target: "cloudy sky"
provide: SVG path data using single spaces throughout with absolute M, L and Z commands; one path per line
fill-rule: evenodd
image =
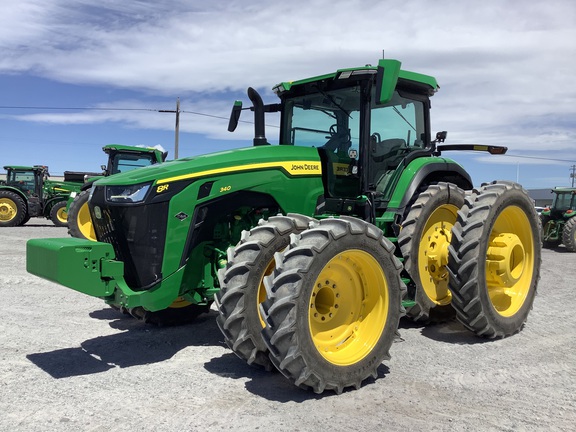
M 508 156 L 453 152 L 445 154 L 463 163 L 477 184 L 495 179 L 517 180 L 529 189 L 571 184 L 570 169 L 576 162 L 576 4 L 573 0 L 497 0 L 473 1 L 443 0 L 360 0 L 338 1 L 313 0 L 282 2 L 258 0 L 167 1 L 147 0 L 3 0 L 0 29 L 0 164 L 47 164 L 54 176 L 66 170 L 96 171 L 106 161 L 101 148 L 104 144 L 163 145 L 174 156 L 175 114 L 157 111 L 175 109 L 180 98 L 179 158 L 251 144 L 252 128 L 244 123 L 234 134 L 227 132 L 227 119 L 234 99 L 242 99 L 247 106 L 246 87 L 257 87 L 266 102 L 276 102 L 270 87 L 277 83 L 326 73 L 342 68 L 374 64 L 383 55 L 401 60 L 405 69 L 434 75 L 442 88 L 433 98 L 432 130 L 449 130 L 447 143 L 483 143 L 509 146 Z M 274 143 L 276 118 L 269 118 L 267 137 Z

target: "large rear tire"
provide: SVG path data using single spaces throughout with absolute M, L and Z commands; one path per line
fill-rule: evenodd
M 451 295 L 448 285 L 449 276 L 446 267 L 448 260 L 448 247 L 452 238 L 451 230 L 456 222 L 458 210 L 464 205 L 464 191 L 453 184 L 447 183 L 440 183 L 430 186 L 420 194 L 412 206 L 403 223 L 398 242 L 404 258 L 404 268 L 410 276 L 414 285 L 408 289 L 409 296 L 413 297 L 415 304 L 406 308 L 406 315 L 414 321 L 431 322 L 441 322 L 454 317 L 455 313 L 451 305 Z
M 466 196 L 466 203 L 458 214 L 458 219 L 453 230 L 448 267 L 450 274 L 450 288 L 452 292 L 452 305 L 456 311 L 458 320 L 477 335 L 488 338 L 502 338 L 519 332 L 526 321 L 536 294 L 541 262 L 541 242 L 539 225 L 533 203 L 528 194 L 519 184 L 511 182 L 492 182 Z
M 216 321 L 225 338 L 225 342 L 235 354 L 249 364 L 271 370 L 273 366 L 268 355 L 268 349 L 262 338 L 261 332 L 264 327 L 264 322 L 260 314 L 259 306 L 266 298 L 266 292 L 263 283 L 263 278 L 272 273 L 275 266 L 274 254 L 286 248 L 289 244 L 291 234 L 299 233 L 308 228 L 314 219 L 303 215 L 289 214 L 285 216 L 272 216 L 267 221 L 261 220 L 258 225 L 249 231 L 243 231 L 241 239 L 237 246 L 228 249 L 228 260 L 226 268 L 219 271 L 220 290 L 215 296 L 215 301 L 219 314 Z
M 276 267 L 272 275 L 264 279 L 268 299 L 260 305 L 266 326 L 262 334 L 269 349 L 272 362 L 282 373 L 297 386 L 319 393 L 331 389 L 339 394 L 347 387 L 359 388 L 365 379 L 378 377 L 377 369 L 384 359 L 390 359 L 389 350 L 395 337 L 402 310 L 402 298 L 405 288 L 400 278 L 401 264 L 394 254 L 394 246 L 377 227 L 359 219 L 344 217 L 337 219 L 324 219 L 316 226 L 295 237 L 286 252 L 275 254 Z
M 11 227 L 20 225 L 27 215 L 26 204 L 22 198 L 17 194 L 9 190 L 0 190 L 0 227 Z
M 56 226 L 60 227 L 64 227 L 68 226 L 67 221 L 67 215 L 66 211 L 67 201 L 60 201 L 52 206 L 50 213 L 50 218 L 54 224 Z
M 69 208 L 68 217 L 68 226 L 69 228 L 68 233 L 73 237 L 95 241 L 97 240 L 88 206 L 88 200 L 90 192 L 90 188 L 81 192 L 75 197 Z
M 572 252 L 576 252 L 576 217 L 573 216 L 571 219 L 567 220 L 563 228 L 562 241 L 568 251 Z

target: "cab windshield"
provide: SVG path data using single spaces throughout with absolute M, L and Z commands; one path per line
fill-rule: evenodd
M 553 206 L 554 210 L 566 211 L 570 209 L 576 211 L 576 195 L 572 193 L 557 193 L 554 199 Z
M 123 172 L 127 172 L 137 168 L 139 168 L 151 165 L 154 163 L 154 158 L 152 154 L 141 154 L 143 155 L 134 154 L 136 155 L 124 154 L 119 153 L 113 156 L 111 174 L 115 174 Z

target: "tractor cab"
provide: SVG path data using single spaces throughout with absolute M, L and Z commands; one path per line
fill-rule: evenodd
M 127 172 L 135 169 L 152 165 L 158 163 L 164 162 L 167 156 L 167 152 L 151 147 L 138 147 L 118 145 L 107 145 L 102 148 L 108 155 L 108 165 L 100 167 L 104 170 L 104 175 L 107 176 L 123 172 Z
M 49 177 L 48 167 L 36 165 L 38 166 L 5 166 L 6 174 L 6 186 L 10 186 L 19 190 L 28 197 L 37 197 L 41 199 L 43 194 L 43 188 L 45 180 Z
M 568 188 L 557 188 L 553 190 L 554 196 L 550 212 L 553 215 L 561 216 L 563 214 L 569 212 L 576 212 L 576 189 Z
M 340 213 L 348 213 L 347 209 L 358 206 L 350 201 L 363 196 L 371 196 L 377 203 L 381 203 L 395 171 L 404 159 L 413 153 L 428 155 L 432 154 L 429 120 L 429 96 L 436 92 L 437 84 L 433 78 L 417 74 L 399 78 L 395 90 L 382 93 L 381 80 L 385 73 L 395 74 L 395 62 L 383 60 L 378 68 L 367 68 L 339 71 L 333 79 L 322 78 L 300 83 L 282 83 L 274 89 L 282 101 L 282 113 L 280 137 L 280 144 L 316 147 L 320 154 L 325 172 L 326 200 L 327 209 Z

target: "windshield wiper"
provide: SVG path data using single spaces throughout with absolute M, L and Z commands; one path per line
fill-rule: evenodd
M 415 127 L 409 122 L 395 106 L 392 107 L 392 108 L 414 131 L 417 131 Z
M 330 100 L 330 102 L 344 113 L 345 113 L 348 118 L 351 118 L 350 114 L 337 102 L 336 101 L 333 97 L 321 89 L 317 85 L 315 86 L 319 93 L 320 93 L 325 97 Z

